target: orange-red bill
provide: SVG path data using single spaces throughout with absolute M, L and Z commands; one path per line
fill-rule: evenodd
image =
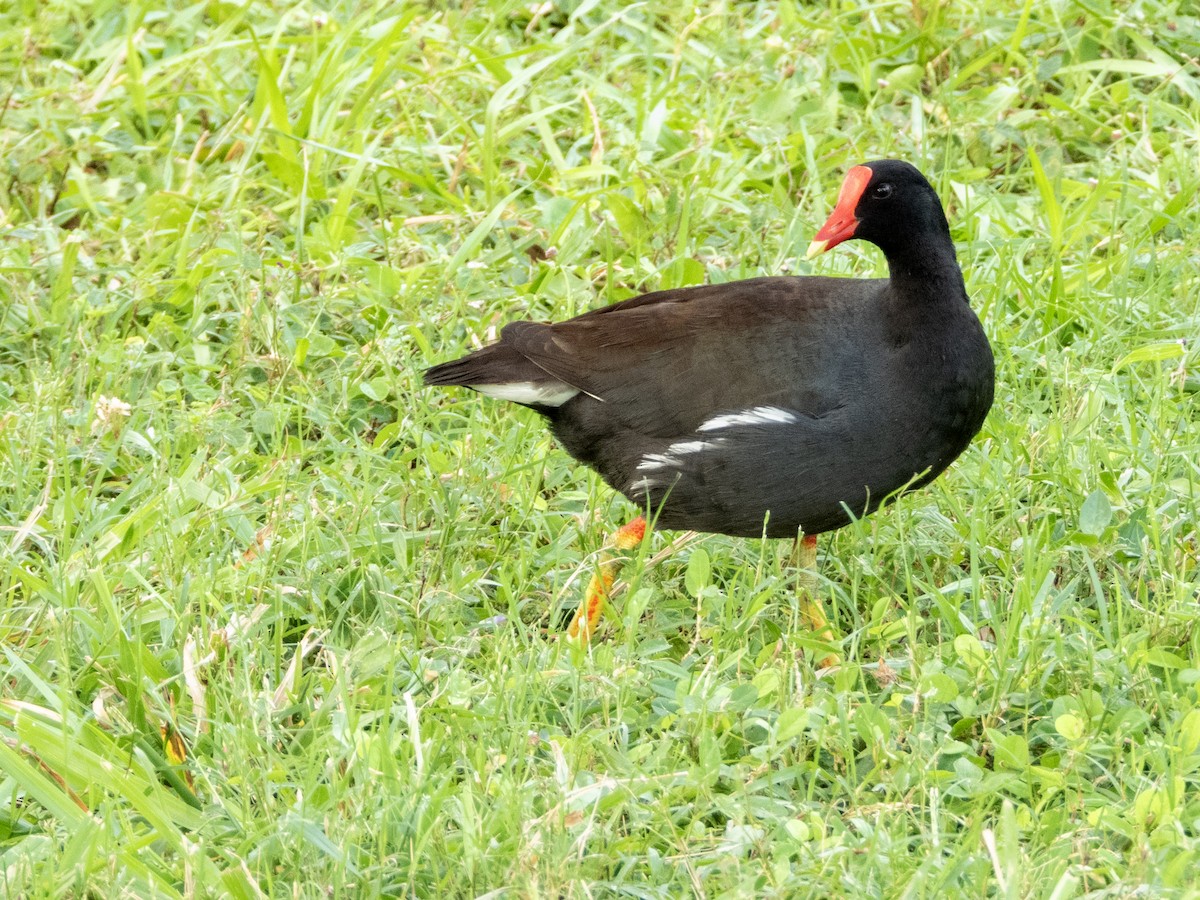
M 855 215 L 855 210 L 873 174 L 872 170 L 865 166 L 855 166 L 848 171 L 842 185 L 833 211 L 824 225 L 815 236 L 806 256 L 811 258 L 829 249 L 854 236 L 858 221 Z

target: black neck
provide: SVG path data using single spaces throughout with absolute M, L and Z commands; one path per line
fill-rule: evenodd
M 910 291 L 929 297 L 944 297 L 959 294 L 965 297 L 965 286 L 948 231 L 925 231 L 918 233 L 909 233 L 890 242 L 883 248 L 887 259 L 892 283 L 899 290 L 906 293 Z

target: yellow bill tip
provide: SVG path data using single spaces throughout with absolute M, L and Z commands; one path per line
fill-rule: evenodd
M 817 240 L 810 243 L 806 253 L 806 259 L 810 260 L 825 252 L 828 247 L 828 240 Z

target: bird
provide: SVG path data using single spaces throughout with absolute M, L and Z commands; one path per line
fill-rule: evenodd
M 969 300 L 941 199 L 926 178 L 908 161 L 885 159 L 855 165 L 846 172 L 832 212 L 807 249 L 809 260 L 851 239 L 865 240 L 884 252 L 888 278 L 769 276 L 647 293 L 555 323 L 514 321 L 504 327 L 497 341 L 458 359 L 431 366 L 423 375 L 428 386 L 458 386 L 531 408 L 545 418 L 560 446 L 644 512 L 616 534 L 616 545 L 630 547 L 642 539 L 647 517 L 656 529 L 681 529 L 747 538 L 792 538 L 802 572 L 814 568 L 817 535 L 838 529 L 936 478 L 969 446 L 993 404 L 995 371 L 992 348 Z M 595 576 L 571 630 L 590 635 L 612 578 L 609 570 Z M 831 641 L 832 632 L 818 603 L 810 602 L 805 611 L 814 632 Z

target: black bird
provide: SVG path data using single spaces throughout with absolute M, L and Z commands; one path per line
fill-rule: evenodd
M 545 416 L 561 446 L 650 515 L 657 527 L 752 537 L 806 537 L 809 553 L 815 553 L 815 536 L 869 514 L 898 493 L 930 483 L 967 447 L 994 400 L 993 351 L 969 302 L 940 199 L 919 170 L 904 161 L 882 160 L 853 167 L 845 177 L 833 212 L 808 249 L 810 258 L 850 238 L 866 239 L 885 252 L 890 278 L 768 277 L 649 293 L 557 323 L 515 322 L 504 327 L 499 342 L 424 372 L 427 385 L 457 385 L 531 407 Z

